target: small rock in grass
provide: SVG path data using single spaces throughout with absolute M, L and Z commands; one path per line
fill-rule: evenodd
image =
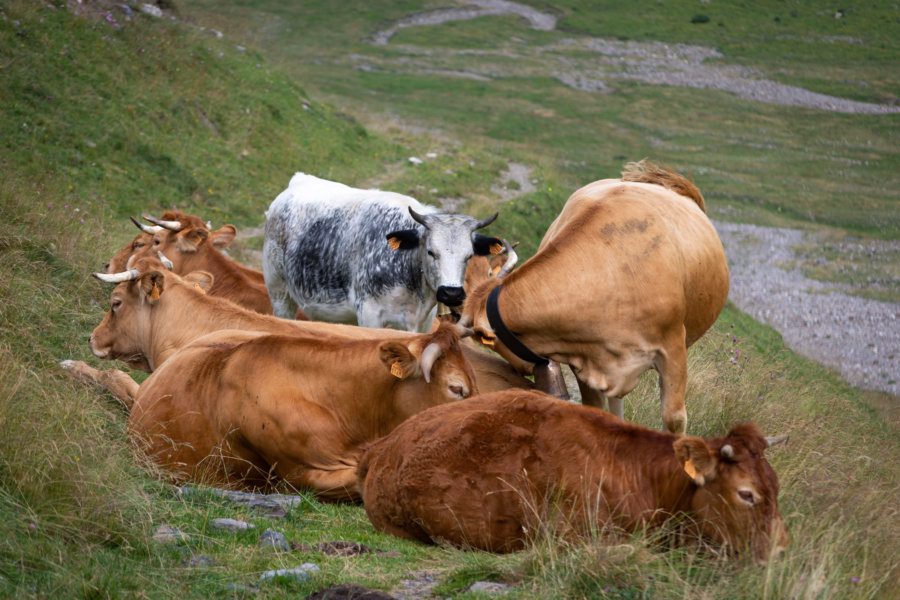
M 170 544 L 185 541 L 190 541 L 190 536 L 173 527 L 166 525 L 158 525 L 155 529 L 152 535 L 153 540 L 159 543 L 166 544 Z
M 307 580 L 310 576 L 310 573 L 320 572 L 321 569 L 316 565 L 312 563 L 303 563 L 300 567 L 289 569 L 281 569 L 265 572 L 260 577 L 260 581 L 271 581 L 278 577 L 293 578 L 299 581 Z
M 474 583 L 470 586 L 468 591 L 484 593 L 490 595 L 505 594 L 511 590 L 510 586 L 495 582 L 480 581 Z
M 262 534 L 259 543 L 260 546 L 266 548 L 271 548 L 277 551 L 281 551 L 286 552 L 291 551 L 292 548 L 290 544 L 282 533 L 267 528 Z
M 209 523 L 213 529 L 229 531 L 240 531 L 255 528 L 255 525 L 239 520 L 227 518 L 218 518 L 213 520 Z

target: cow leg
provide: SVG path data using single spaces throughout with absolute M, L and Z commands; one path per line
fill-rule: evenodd
M 288 291 L 286 283 L 282 273 L 276 269 L 273 271 L 264 270 L 264 279 L 265 283 L 273 309 L 273 314 L 279 318 L 294 319 L 297 317 L 298 305 L 290 295 Z
M 685 397 L 687 377 L 687 351 L 685 345 L 684 329 L 682 328 L 680 336 L 673 336 L 659 353 L 654 364 L 659 374 L 661 397 L 661 414 L 664 425 L 672 433 L 682 434 L 686 432 L 687 417 L 685 407 Z
M 123 371 L 115 369 L 101 371 L 94 368 L 81 361 L 63 360 L 58 364 L 74 378 L 84 383 L 100 386 L 106 390 L 130 410 L 133 405 L 135 397 L 139 388 L 139 384 Z
M 605 403 L 606 397 L 602 392 L 593 388 L 588 384 L 576 376 L 576 378 L 582 400 L 582 404 L 599 408 L 602 410 L 606 409 Z

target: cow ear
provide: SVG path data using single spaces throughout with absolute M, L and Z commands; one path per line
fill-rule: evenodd
M 675 441 L 673 445 L 675 453 L 685 472 L 699 486 L 703 486 L 707 481 L 711 481 L 715 476 L 717 460 L 703 439 L 696 437 L 682 437 Z
M 404 250 L 417 248 L 419 244 L 419 235 L 417 229 L 406 229 L 397 231 L 387 234 L 388 243 L 392 250 L 404 249 Z
M 205 293 L 209 292 L 214 282 L 214 277 L 211 273 L 204 271 L 195 271 L 183 276 L 184 281 Z
M 179 251 L 187 253 L 192 253 L 197 252 L 200 246 L 207 240 L 209 233 L 208 229 L 194 227 L 179 233 L 177 240 L 176 246 Z
M 502 242 L 499 238 L 486 236 L 479 234 L 473 234 L 473 246 L 475 254 L 480 256 L 493 255 L 499 255 L 503 250 L 503 246 Z
M 142 299 L 152 305 L 156 303 L 165 289 L 165 275 L 159 271 L 151 270 L 141 275 L 138 282 L 140 292 Z
M 395 377 L 402 380 L 414 374 L 418 366 L 418 362 L 408 349 L 406 345 L 398 342 L 383 342 L 379 348 L 381 360 L 387 370 Z
M 232 225 L 228 224 L 217 230 L 210 233 L 210 238 L 213 246 L 218 250 L 222 250 L 228 247 L 236 237 L 236 228 Z

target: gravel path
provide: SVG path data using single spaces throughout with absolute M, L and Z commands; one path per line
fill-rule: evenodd
M 878 390 L 900 396 L 900 304 L 869 300 L 833 290 L 838 286 L 806 278 L 799 269 L 784 266 L 797 260 L 793 247 L 810 241 L 807 236 L 814 235 L 798 230 L 715 222 L 728 256 L 731 278 L 730 300 L 742 310 L 779 331 L 790 348 L 799 353 L 835 369 L 848 381 L 863 388 Z M 891 245 L 900 248 L 900 241 L 893 241 Z
M 578 90 L 596 93 L 609 92 L 609 82 L 624 79 L 638 81 L 647 84 L 721 90 L 755 101 L 838 112 L 862 114 L 900 113 L 900 106 L 855 101 L 818 93 L 766 79 L 765 74 L 743 66 L 723 64 L 724 56 L 714 48 L 695 45 L 629 41 L 581 36 L 538 47 L 525 46 L 514 38 L 497 40 L 496 48 L 473 50 L 444 50 L 440 52 L 414 47 L 403 47 L 407 55 L 385 57 L 382 53 L 350 56 L 360 70 L 382 72 L 439 74 L 485 81 L 509 77 L 549 77 Z M 528 6 L 505 0 L 458 0 L 459 7 L 435 9 L 411 14 L 396 21 L 389 27 L 372 35 L 370 39 L 374 44 L 385 45 L 402 28 L 433 25 L 493 15 L 518 15 L 527 21 L 530 28 L 540 30 L 554 30 L 557 18 Z M 821 41 L 830 43 L 861 44 L 861 40 L 831 37 Z

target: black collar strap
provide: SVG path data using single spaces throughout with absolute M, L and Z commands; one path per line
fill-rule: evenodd
M 498 299 L 502 284 L 494 288 L 489 294 L 486 305 L 486 314 L 490 325 L 494 331 L 497 337 L 508 349 L 519 358 L 523 360 L 537 365 L 541 365 L 549 363 L 548 359 L 537 354 L 529 348 L 512 332 L 508 328 L 504 322 L 500 314 L 498 304 Z

